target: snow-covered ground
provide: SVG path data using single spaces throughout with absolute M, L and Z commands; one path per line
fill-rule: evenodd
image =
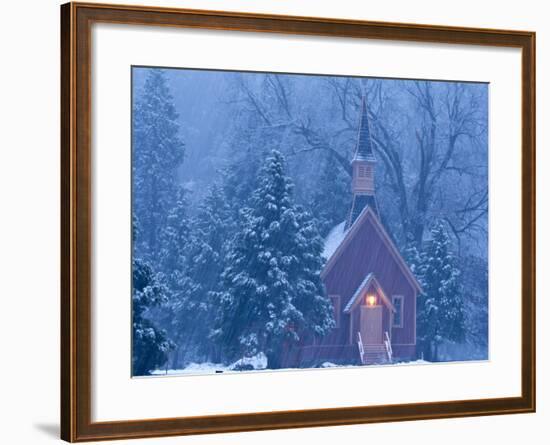
M 418 365 L 431 364 L 431 362 L 419 359 L 414 361 L 400 362 L 391 363 L 376 365 L 340 365 L 329 362 L 325 362 L 319 367 L 324 368 L 351 368 L 369 366 L 393 366 L 414 365 Z
M 230 365 L 226 365 L 208 362 L 202 363 L 192 363 L 182 369 L 170 369 L 156 370 L 151 373 L 155 376 L 170 375 L 187 375 L 210 374 L 232 372 L 242 372 L 237 369 L 242 366 L 248 366 L 252 367 L 246 371 L 268 371 L 273 372 L 273 370 L 266 369 L 267 363 L 267 359 L 264 354 L 258 354 L 257 356 L 241 359 Z M 425 365 L 431 363 L 424 360 L 416 360 L 407 362 L 398 362 L 390 364 L 378 365 L 371 366 L 384 366 Z M 324 362 L 319 368 L 348 368 L 361 367 L 363 366 L 344 365 L 340 365 L 329 362 Z M 295 368 L 287 368 L 290 370 Z M 304 370 L 302 367 L 300 370 Z
M 419 360 L 404 362 L 400 362 L 392 363 L 391 366 L 416 365 L 420 365 L 433 364 L 433 363 L 420 359 Z
M 172 369 L 156 370 L 152 372 L 152 375 L 172 375 L 195 374 L 213 374 L 217 372 L 239 372 L 239 369 L 252 370 L 262 370 L 266 368 L 267 364 L 267 357 L 262 353 L 255 356 L 243 358 L 229 365 L 208 362 L 202 363 L 191 363 L 183 369 Z

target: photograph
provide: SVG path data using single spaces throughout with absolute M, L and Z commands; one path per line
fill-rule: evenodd
M 490 360 L 488 335 L 490 315 L 488 300 L 489 229 L 488 136 L 490 82 L 452 80 L 362 77 L 313 74 L 191 69 L 181 67 L 131 66 L 131 106 L 132 286 L 132 377 L 371 366 L 426 365 L 433 363 Z
M 165 445 L 302 445 L 379 444 L 464 445 L 480 443 L 518 445 L 549 435 L 550 389 L 543 380 L 550 371 L 550 327 L 543 315 L 550 312 L 549 237 L 543 227 L 550 227 L 550 175 L 544 174 L 550 159 L 549 89 L 544 86 L 550 70 L 550 9 L 533 0 L 511 6 L 495 0 L 454 3 L 431 0 L 354 1 L 206 0 L 78 1 L 33 0 L 6 3 L 1 31 L 3 43 L 1 160 L 2 202 L 2 370 L 0 405 L 4 414 L 2 444 L 107 443 Z

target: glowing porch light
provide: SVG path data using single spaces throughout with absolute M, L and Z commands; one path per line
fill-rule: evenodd
M 372 295 L 368 295 L 366 299 L 367 306 L 371 307 L 376 306 L 376 296 Z

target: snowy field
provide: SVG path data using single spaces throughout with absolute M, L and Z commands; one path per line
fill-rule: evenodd
M 226 365 L 208 362 L 204 363 L 191 363 L 186 367 L 182 369 L 166 369 L 156 370 L 152 372 L 152 376 L 162 376 L 193 375 L 208 374 L 225 373 L 248 372 L 255 371 L 274 372 L 274 370 L 266 369 L 267 360 L 264 354 L 258 354 L 260 355 L 248 358 L 244 358 L 230 365 Z M 402 366 L 421 365 L 432 364 L 424 360 L 416 360 L 407 362 L 398 362 L 390 364 L 372 365 L 367 366 Z M 333 368 L 352 368 L 366 366 L 343 365 L 339 365 L 329 362 L 325 362 L 319 367 L 324 369 Z M 306 368 L 285 368 L 276 371 L 303 370 Z M 242 367 L 246 367 L 244 370 Z

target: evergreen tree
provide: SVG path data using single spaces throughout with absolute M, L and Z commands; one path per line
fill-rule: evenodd
M 417 335 L 426 359 L 432 361 L 438 361 L 438 348 L 444 340 L 458 342 L 463 341 L 465 333 L 463 306 L 461 295 L 460 273 L 455 264 L 455 260 L 451 247 L 450 239 L 442 223 L 438 222 L 431 231 L 431 236 L 424 254 L 420 273 L 422 277 L 423 293 L 418 297 L 417 326 Z
M 468 299 L 464 303 L 464 311 L 466 338 L 466 342 L 473 347 L 471 354 L 475 354 L 478 359 L 487 359 L 488 353 L 488 272 L 486 259 L 481 259 L 474 256 L 464 256 L 459 263 L 462 272 L 461 279 L 463 286 L 464 294 L 468 295 Z
M 303 315 L 303 330 L 319 336 L 326 335 L 334 326 L 332 302 L 326 296 L 324 285 L 319 277 L 324 265 L 324 261 L 322 255 L 324 244 L 317 228 L 317 220 L 308 212 L 299 205 L 295 209 L 298 228 L 296 239 L 296 256 L 299 264 L 292 279 L 296 283 L 294 304 Z
M 284 158 L 279 152 L 273 151 L 258 175 L 258 186 L 251 199 L 251 207 L 242 211 L 242 229 L 237 234 L 226 260 L 227 266 L 222 275 L 224 291 L 217 293 L 218 311 L 214 334 L 215 339 L 222 343 L 226 359 L 263 352 L 268 357 L 268 368 L 275 369 L 281 366 L 281 355 L 285 344 L 299 341 L 301 332 L 309 328 L 322 335 L 333 325 L 332 314 L 328 301 L 317 308 L 313 306 L 326 298 L 318 273 L 320 269 L 320 241 L 311 226 L 312 222 L 306 214 L 292 205 L 292 185 L 284 170 Z M 311 320 L 306 318 L 314 313 Z
M 187 215 L 188 211 L 188 204 L 185 196 L 185 192 L 181 186 L 173 186 L 174 194 L 171 207 L 167 209 L 165 217 L 159 233 L 159 242 L 158 263 L 161 270 L 170 275 L 176 272 L 181 272 L 184 266 L 186 250 L 190 241 L 190 223 Z
M 165 273 L 168 290 L 168 302 L 163 307 L 152 311 L 152 318 L 167 329 L 169 336 L 176 342 L 177 347 L 172 355 L 172 367 L 177 369 L 181 364 L 181 351 L 186 350 L 191 340 L 190 334 L 193 315 L 191 301 L 195 284 L 189 273 L 189 263 L 187 255 L 191 242 L 191 232 L 189 219 L 187 215 L 187 203 L 184 190 L 178 186 L 174 206 L 168 211 L 160 233 L 159 239 L 160 252 L 158 256 L 158 267 Z
M 223 192 L 227 205 L 231 212 L 230 217 L 232 221 L 240 221 L 242 209 L 250 206 L 250 200 L 257 184 L 257 173 L 261 166 L 261 154 L 249 149 L 244 155 L 236 156 L 223 171 Z
M 163 305 L 167 302 L 167 288 L 162 282 L 162 276 L 154 274 L 150 266 L 137 258 L 133 263 L 133 276 L 132 313 L 133 325 L 132 372 L 133 376 L 146 375 L 165 363 L 168 357 L 168 353 L 175 345 L 168 339 L 165 331 L 156 327 L 154 323 L 146 315 L 151 308 Z
M 198 212 L 193 221 L 193 240 L 189 250 L 190 266 L 190 275 L 196 277 L 196 283 L 200 282 L 199 294 L 214 290 L 219 283 L 219 277 L 223 268 L 223 256 L 227 248 L 229 238 L 236 228 L 235 222 L 231 220 L 231 211 L 225 197 L 222 188 L 217 184 L 213 184 L 204 200 L 199 206 Z
M 407 242 L 403 251 L 403 255 L 405 259 L 406 263 L 417 280 L 423 289 L 424 288 L 423 275 L 423 271 L 425 260 L 425 256 L 421 249 L 419 249 L 415 242 L 412 234 L 407 234 Z
M 322 237 L 326 237 L 332 228 L 346 219 L 351 203 L 352 194 L 350 192 L 350 179 L 349 175 L 341 170 L 331 154 L 329 152 L 325 157 L 323 166 L 318 179 L 312 202 L 312 211 L 318 222 L 317 224 Z
M 133 242 L 134 257 L 145 260 L 152 273 L 162 272 L 164 279 L 166 301 L 161 305 L 150 300 L 151 307 L 145 307 L 148 314 L 148 323 L 154 323 L 167 329 L 170 337 L 180 343 L 184 337 L 185 332 L 181 332 L 174 319 L 174 314 L 187 306 L 192 287 L 192 283 L 187 274 L 185 257 L 190 235 L 190 226 L 187 210 L 188 205 L 185 191 L 177 179 L 177 172 L 184 159 L 184 145 L 179 135 L 178 117 L 165 72 L 158 69 L 150 69 L 147 74 L 143 88 L 137 92 L 133 110 L 133 130 L 132 134 L 133 154 L 133 207 L 135 227 L 139 227 L 135 234 Z
M 146 259 L 156 268 L 162 249 L 161 236 L 167 216 L 181 198 L 176 178 L 177 170 L 184 160 L 184 145 L 179 136 L 178 116 L 164 71 L 157 69 L 150 69 L 142 90 L 137 94 L 133 109 L 132 132 L 133 208 L 140 225 L 140 235 L 135 239 L 134 252 L 138 257 Z
M 224 260 L 228 247 L 228 241 L 235 229 L 235 225 L 231 218 L 231 212 L 222 189 L 218 184 L 214 184 L 199 207 L 198 213 L 193 220 L 191 240 L 187 247 L 186 276 L 188 280 L 188 294 L 186 304 L 179 307 L 179 311 L 175 315 L 175 322 L 178 327 L 179 332 L 183 333 L 187 343 L 184 348 L 186 353 L 182 359 L 193 355 L 193 360 L 202 361 L 209 358 L 217 359 L 214 346 L 208 339 L 213 321 L 212 294 L 220 290 L 220 276 L 224 268 Z

